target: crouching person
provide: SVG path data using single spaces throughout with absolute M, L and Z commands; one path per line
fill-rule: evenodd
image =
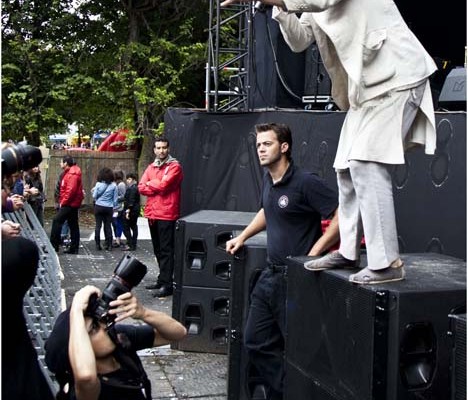
M 55 375 L 60 386 L 56 399 L 97 400 L 138 400 L 151 399 L 151 386 L 137 352 L 138 350 L 159 346 L 183 339 L 187 333 L 185 327 L 167 314 L 144 307 L 131 292 L 126 292 L 110 303 L 107 319 L 99 319 L 89 315 L 88 306 L 95 296 L 101 297 L 101 290 L 93 286 L 86 286 L 76 293 L 70 307 L 59 315 L 45 347 L 45 360 L 48 367 Z M 143 322 L 141 325 L 119 323 L 129 317 Z

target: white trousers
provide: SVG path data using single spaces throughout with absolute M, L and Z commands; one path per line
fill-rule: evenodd
M 377 270 L 386 268 L 399 257 L 399 250 L 393 196 L 393 190 L 391 172 L 392 165 L 371 161 L 351 159 L 347 169 L 337 169 L 337 180 L 339 191 L 339 207 L 338 211 L 340 235 L 340 253 L 345 257 L 351 260 L 355 260 L 359 257 L 361 241 L 364 233 L 366 245 L 368 264 L 368 269 Z M 404 140 L 417 114 L 420 101 L 425 89 L 421 86 L 413 90 L 408 90 L 408 96 L 403 111 L 401 131 L 401 139 Z

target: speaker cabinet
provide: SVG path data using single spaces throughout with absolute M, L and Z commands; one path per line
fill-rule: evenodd
M 327 71 L 326 70 L 320 55 L 317 45 L 314 43 L 305 51 L 305 80 L 303 100 L 306 103 L 310 104 L 310 108 L 324 108 L 325 105 L 332 102 L 331 93 L 331 81 Z
M 407 276 L 405 281 L 376 285 L 356 285 L 348 281 L 351 270 L 339 270 L 311 272 L 304 269 L 302 264 L 311 257 L 292 257 L 288 262 L 287 328 L 286 351 L 286 398 L 297 400 L 321 399 L 362 400 L 447 399 L 450 387 L 449 370 L 450 346 L 447 334 L 449 314 L 466 303 L 466 263 L 460 259 L 433 253 L 418 254 L 402 254 Z
M 178 220 L 176 224 L 175 241 L 175 267 L 174 278 L 175 288 L 172 304 L 172 315 L 186 326 L 189 335 L 183 341 L 173 344 L 173 348 L 190 351 L 227 354 L 227 330 L 229 322 L 232 256 L 225 251 L 225 242 L 233 237 L 233 230 L 243 229 L 254 217 L 256 213 L 230 211 L 202 210 Z
M 249 97 L 249 108 L 274 108 L 278 107 L 289 108 L 303 108 L 302 99 L 304 87 L 305 52 L 294 53 L 286 43 L 280 31 L 278 23 L 271 18 L 272 7 L 268 7 L 262 12 L 257 12 L 252 22 L 253 30 L 252 58 L 249 64 L 251 79 Z
M 234 255 L 231 284 L 231 308 L 229 329 L 228 360 L 228 400 L 249 400 L 266 398 L 266 388 L 255 368 L 248 361 L 248 357 L 243 344 L 243 334 L 248 314 L 250 294 L 260 274 L 267 264 L 267 236 L 265 230 L 247 240 L 242 248 Z M 235 237 L 240 232 L 234 232 Z
M 466 350 L 467 352 L 466 343 L 466 313 L 464 314 L 454 314 L 450 315 L 450 329 L 449 334 L 452 338 L 453 341 L 450 367 L 451 371 L 451 400 L 466 400 L 466 380 L 467 376 L 466 371 Z
M 180 311 L 178 315 L 173 313 L 173 317 L 180 321 L 187 329 L 188 335 L 181 341 L 171 347 L 179 350 L 222 354 L 226 354 L 227 350 L 227 331 L 229 323 L 230 303 L 230 294 L 228 289 L 194 287 L 184 286 L 179 294 L 180 298 Z
M 440 94 L 438 105 L 442 108 L 453 111 L 466 111 L 466 68 L 462 67 L 458 67 L 451 70 L 446 78 Z
M 256 213 L 230 211 L 202 210 L 180 219 L 176 222 L 175 243 L 175 285 L 217 288 L 230 288 L 231 261 L 232 257 L 225 251 L 225 242 L 232 238 L 233 230 L 242 229 L 249 224 Z

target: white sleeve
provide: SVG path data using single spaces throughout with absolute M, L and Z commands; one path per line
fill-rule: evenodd
M 293 52 L 301 52 L 308 48 L 315 40 L 312 25 L 313 21 L 311 13 L 303 13 L 300 18 L 295 14 L 286 12 L 275 6 L 272 11 L 272 18 L 278 22 L 280 26 L 280 29 L 285 40 L 288 45 Z

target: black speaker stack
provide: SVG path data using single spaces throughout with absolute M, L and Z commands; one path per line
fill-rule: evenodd
M 466 356 L 467 352 L 466 343 L 467 338 L 466 325 L 466 313 L 460 314 L 450 314 L 450 327 L 449 334 L 452 338 L 452 348 L 450 368 L 451 368 L 451 400 L 466 400 L 467 397 L 466 386 L 467 371 L 466 366 Z
M 173 348 L 186 351 L 203 352 L 223 354 L 227 354 L 228 331 L 230 312 L 230 301 L 232 262 L 233 257 L 225 252 L 225 242 L 233 237 L 233 231 L 241 230 L 251 222 L 256 213 L 229 211 L 207 210 L 201 210 L 180 219 L 176 222 L 175 241 L 175 266 L 174 279 L 175 287 L 172 306 L 172 316 L 185 325 L 189 333 L 186 338 L 173 346 Z
M 358 285 L 350 283 L 348 279 L 352 271 L 346 270 L 334 270 L 318 272 L 310 272 L 304 269 L 302 264 L 311 257 L 295 257 L 288 260 L 287 331 L 285 359 L 286 363 L 286 400 L 390 400 L 419 399 L 433 400 L 450 399 L 450 362 L 452 345 L 448 333 L 449 315 L 459 313 L 465 309 L 466 299 L 466 264 L 463 260 L 435 253 L 402 254 L 407 276 L 404 281 L 374 285 Z M 361 265 L 367 265 L 364 258 Z
M 248 314 L 250 294 L 260 274 L 266 265 L 267 261 L 267 237 L 266 232 L 261 232 L 245 241 L 244 246 L 234 255 L 231 279 L 231 309 L 229 330 L 228 361 L 228 400 L 235 400 L 266 399 L 266 386 L 263 382 L 257 370 L 249 363 L 247 354 L 243 345 L 243 336 Z M 234 232 L 235 236 L 240 232 Z

